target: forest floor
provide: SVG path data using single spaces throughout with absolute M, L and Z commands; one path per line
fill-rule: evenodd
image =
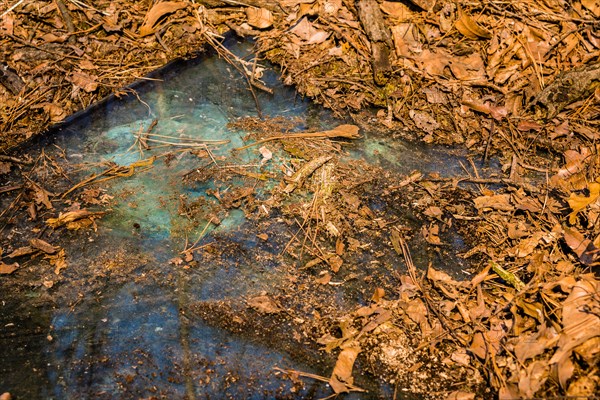
M 270 207 L 279 207 L 285 219 L 303 221 L 312 257 L 297 273 L 306 285 L 328 285 L 344 267 L 346 256 L 364 250 L 364 245 L 386 246 L 405 260 L 406 271 L 397 273 L 393 286 L 375 288 L 370 303 L 347 314 L 306 323 L 305 333 L 338 358 L 327 381 L 335 394 L 357 390 L 351 373 L 357 357 L 364 357 L 382 379 L 412 393 L 455 399 L 486 398 L 490 389 L 502 399 L 568 396 L 583 398 L 594 396 L 600 386 L 600 281 L 597 276 L 600 241 L 600 162 L 598 141 L 600 117 L 600 6 L 596 0 L 515 2 L 327 0 L 157 2 L 153 7 L 145 1 L 0 1 L 0 196 L 15 196 L 8 209 L 0 210 L 0 230 L 9 231 L 20 213 L 56 229 L 85 229 L 102 215 L 73 210 L 42 222 L 39 216 L 60 210 L 67 196 L 48 192 L 41 180 L 40 163 L 23 155 L 29 140 L 108 95 L 136 95 L 126 86 L 176 58 L 192 58 L 211 46 L 245 76 L 253 91 L 270 91 L 261 80 L 262 65 L 232 56 L 218 41 L 227 32 L 254 38 L 258 55 L 280 67 L 282 80 L 302 94 L 354 123 L 326 132 L 312 132 L 292 146 L 285 141 L 280 146 L 300 161 L 272 192 Z M 484 179 L 473 163 L 464 177 L 449 180 L 417 172 L 400 178 L 362 165 L 338 164 L 339 147 L 331 138 L 352 140 L 366 127 L 415 141 L 463 146 L 485 163 L 494 156 L 501 160 L 502 174 Z M 461 256 L 472 263 L 471 280 L 459 282 L 433 265 L 421 270 L 413 266 L 406 236 L 419 236 L 429 247 L 443 249 L 450 232 L 462 231 L 471 249 Z M 0 243 L 0 280 L 18 279 L 22 258 L 44 253 L 59 273 L 66 259 L 41 233 L 25 245 L 11 242 L 7 233 Z M 364 205 L 367 196 L 378 196 L 390 203 L 403 198 L 423 220 L 422 229 L 410 233 Z M 238 124 L 256 140 L 277 142 L 291 127 L 276 121 L 247 120 Z M 264 320 L 282 317 L 282 300 L 264 295 L 248 303 Z M 220 201 L 222 209 L 262 206 L 240 191 L 240 197 Z M 295 208 L 284 203 L 299 188 L 313 195 Z M 215 252 L 190 251 L 178 264 L 215 257 Z M 103 205 L 88 189 L 76 187 L 67 194 L 88 196 L 89 204 Z M 231 305 L 199 305 L 198 314 L 210 318 L 212 308 L 231 309 Z M 193 179 L 230 179 L 224 171 L 210 171 Z M 303 252 L 299 241 L 286 249 L 291 257 Z M 310 269 L 320 264 L 327 271 L 311 278 Z M 249 317 L 230 320 L 250 324 Z M 300 371 L 285 371 L 298 380 Z M 360 187 L 369 176 L 369 190 Z

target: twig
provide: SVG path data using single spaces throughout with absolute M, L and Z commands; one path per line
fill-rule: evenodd
M 314 379 L 322 382 L 329 383 L 330 380 L 331 379 L 320 375 L 295 370 L 287 369 L 282 369 L 278 367 L 272 368 L 277 371 L 282 372 L 289 375 L 297 375 L 303 377 Z M 366 390 L 356 386 L 344 382 L 344 385 L 351 391 L 363 392 L 367 392 Z
M 33 164 L 29 161 L 25 161 L 15 157 L 4 155 L 0 155 L 0 161 L 5 161 L 14 163 L 18 164 L 29 165 Z

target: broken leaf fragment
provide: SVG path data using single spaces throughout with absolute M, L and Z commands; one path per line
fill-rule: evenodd
M 455 26 L 460 33 L 466 37 L 473 40 L 482 39 L 490 39 L 491 35 L 489 31 L 481 26 L 466 13 L 459 9 L 458 14 L 459 17 L 455 24 Z
M 139 31 L 140 36 L 146 36 L 154 33 L 154 27 L 158 22 L 162 18 L 183 8 L 187 7 L 187 2 L 166 2 L 156 3 L 148 12 L 145 17 L 142 25 Z

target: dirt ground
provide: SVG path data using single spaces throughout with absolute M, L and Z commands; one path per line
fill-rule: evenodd
M 265 204 L 253 198 L 253 186 L 264 177 L 250 176 L 247 189 L 221 199 L 215 211 L 242 208 L 249 214 L 260 206 L 276 208 L 291 225 L 301 221 L 298 238 L 290 242 L 285 255 L 302 264 L 287 297 L 259 296 L 243 304 L 195 304 L 196 315 L 209 320 L 215 308 L 237 322 L 228 329 L 242 329 L 260 321 L 263 326 L 297 325 L 297 334 L 311 339 L 338 360 L 329 377 L 304 376 L 301 371 L 283 371 L 294 379 L 324 379 L 336 394 L 362 390 L 354 384 L 352 369 L 357 359 L 372 365 L 372 373 L 402 390 L 432 398 L 465 399 L 481 398 L 592 397 L 600 385 L 600 286 L 597 261 L 600 245 L 600 163 L 597 140 L 600 111 L 600 5 L 594 0 L 505 2 L 332 0 L 150 2 L 0 1 L 0 195 L 7 207 L 0 211 L 0 278 L 6 287 L 19 287 L 15 272 L 27 257 L 45 255 L 58 274 L 67 262 L 59 247 L 48 243 L 47 229 L 21 244 L 7 234 L 16 221 L 29 219 L 54 229 L 92 229 L 103 213 L 76 209 L 59 216 L 55 210 L 66 210 L 65 194 L 104 206 L 98 186 L 74 187 L 58 194 L 45 189 L 42 178 L 59 172 L 49 159 L 32 160 L 22 155 L 29 139 L 106 96 L 132 93 L 126 86 L 173 59 L 191 57 L 211 46 L 245 77 L 252 91 L 270 91 L 261 80 L 261 65 L 236 58 L 218 43 L 227 31 L 256 40 L 256 53 L 280 67 L 282 79 L 301 93 L 355 123 L 330 132 L 308 132 L 305 137 L 289 138 L 289 127 L 277 121 L 248 119 L 238 123 L 252 140 L 273 142 L 298 160 L 288 176 L 268 177 L 280 181 Z M 340 147 L 334 138 L 352 141 L 361 128 L 397 133 L 410 140 L 463 146 L 484 163 L 494 157 L 501 159 L 503 175 L 484 178 L 474 163 L 466 166 L 463 178 L 448 179 L 416 171 L 406 177 L 339 162 Z M 319 292 L 342 280 L 353 279 L 348 260 L 369 249 L 402 257 L 407 267 L 389 279 L 375 267 L 368 274 L 374 287 L 368 305 L 344 313 L 331 309 L 319 313 L 293 308 L 303 302 L 317 301 Z M 471 280 L 458 281 L 432 264 L 420 271 L 410 259 L 416 241 L 439 251 L 457 233 L 471 239 L 462 257 L 470 263 Z M 401 200 L 411 204 L 423 227 L 409 231 L 395 216 L 379 214 L 366 204 L 374 196 L 390 203 Z M 173 264 L 182 267 L 194 262 L 218 259 L 219 247 L 191 251 Z M 234 172 L 207 170 L 186 179 L 214 179 L 225 184 Z M 181 205 L 193 220 L 196 204 Z M 118 177 L 127 171 L 113 170 L 104 175 Z M 245 318 L 248 307 L 261 319 Z M 38 219 L 52 210 L 55 218 Z

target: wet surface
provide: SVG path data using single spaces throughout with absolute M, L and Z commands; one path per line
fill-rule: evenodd
M 0 312 L 0 392 L 8 391 L 18 398 L 320 398 L 332 393 L 325 383 L 303 378 L 302 384 L 284 377 L 275 367 L 328 376 L 336 357 L 319 352 L 317 345 L 306 338 L 293 340 L 293 319 L 282 317 L 270 325 L 258 316 L 227 326 L 226 317 L 192 312 L 196 306 L 219 313 L 224 303 L 234 312 L 245 307 L 244 299 L 282 287 L 289 278 L 289 263 L 281 256 L 292 230 L 282 221 L 268 226 L 269 241 L 256 238 L 265 229 L 236 208 L 220 214 L 218 227 L 208 224 L 210 213 L 192 220 L 182 215 L 182 197 L 188 203 L 210 201 L 207 191 L 216 189 L 211 181 L 186 185 L 181 177 L 201 165 L 260 164 L 260 156 L 255 150 L 233 153 L 232 148 L 242 146 L 244 133 L 228 128 L 227 123 L 256 113 L 255 104 L 239 74 L 216 56 L 206 59 L 176 64 L 160 75 L 161 82 L 154 81 L 136 87 L 138 95 L 106 103 L 78 117 L 39 146 L 61 161 L 64 169 L 82 179 L 108 162 L 124 166 L 159 155 L 148 170 L 104 183 L 102 192 L 110 197 L 110 212 L 98 222 L 97 232 L 68 232 L 55 240 L 67 251 L 69 265 L 58 278 L 40 257 L 24 263 L 23 269 L 37 269 L 38 280 L 14 293 L 5 293 Z M 448 149 L 428 149 L 362 132 L 364 138 L 352 145 L 351 156 L 404 175 L 416 169 L 448 176 L 460 172 L 459 158 L 449 155 Z M 395 255 L 373 256 L 385 246 L 383 242 L 371 252 L 356 257 L 336 279 L 348 279 L 349 285 L 319 287 L 313 291 L 332 301 L 332 307 L 347 311 L 369 298 L 364 283 L 369 275 L 389 284 L 400 261 Z M 292 90 L 277 84 L 275 73 L 266 71 L 265 81 L 276 88 L 274 95 L 258 93 L 263 114 L 274 117 L 296 118 L 306 121 L 298 129 L 326 129 L 337 123 L 328 113 L 296 97 Z M 154 120 L 159 120 L 152 132 L 158 140 L 204 140 L 207 147 L 198 146 L 199 154 L 187 150 L 171 155 L 168 162 L 160 158 L 159 142 L 151 152 L 136 147 L 134 133 L 147 130 Z M 356 384 L 370 391 L 345 398 L 389 398 L 392 390 L 369 376 L 367 365 L 359 359 Z M 391 213 L 408 225 L 419 225 L 418 219 L 388 197 L 380 197 L 375 189 L 367 204 L 372 210 Z M 463 267 L 461 259 L 440 252 L 431 254 L 417 248 L 413 256 L 426 264 L 428 259 L 443 260 L 450 270 L 458 273 Z M 174 259 L 181 257 L 181 250 L 201 237 L 197 245 L 211 245 L 210 250 L 182 268 Z M 455 236 L 449 254 L 465 249 L 461 239 Z M 27 228 L 11 230 L 12 238 L 28 235 Z M 234 44 L 235 52 L 246 55 L 249 48 Z M 274 159 L 284 159 L 285 155 L 276 152 Z M 286 293 L 280 294 L 283 302 L 290 300 Z M 289 309 L 302 308 L 302 304 L 291 304 Z M 211 144 L 224 139 L 227 144 Z

